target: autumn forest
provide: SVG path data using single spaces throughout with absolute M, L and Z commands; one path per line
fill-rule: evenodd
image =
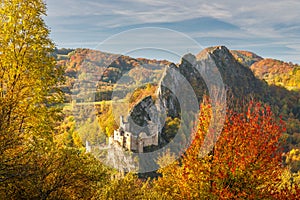
M 197 55 L 185 55 L 177 65 L 170 61 L 131 57 L 82 48 L 75 49 L 57 48 L 49 35 L 50 31 L 45 22 L 47 8 L 44 0 L 1 0 L 0 6 L 0 199 L 166 199 L 300 199 L 300 65 L 269 58 L 263 58 L 251 52 L 238 50 L 230 50 L 223 46 L 207 48 Z M 169 143 L 176 147 L 181 146 L 175 142 L 176 137 L 186 145 L 178 151 L 179 157 L 167 150 L 156 159 L 157 170 L 143 172 L 132 170 L 121 170 L 106 164 L 109 153 L 106 147 L 120 128 L 119 119 L 114 116 L 128 115 L 141 127 L 150 116 L 146 112 L 148 104 L 160 102 L 166 109 L 165 119 L 158 136 L 158 145 L 150 145 L 143 148 L 144 154 L 168 147 Z M 170 90 L 162 86 L 160 81 L 167 77 L 168 70 L 179 72 L 186 79 L 194 93 L 197 101 L 197 110 L 185 112 L 180 110 L 184 107 L 179 97 Z M 210 61 L 214 63 L 224 82 L 224 91 L 210 90 L 201 76 L 193 66 L 193 62 Z M 225 112 L 220 130 L 210 124 L 214 122 Z M 220 96 L 226 103 L 214 100 L 213 95 Z M 92 88 L 96 91 L 90 94 L 86 88 Z M 183 90 L 179 95 L 188 96 Z M 218 91 L 218 95 L 208 93 Z M 132 153 L 127 148 L 126 155 Z M 125 101 L 127 108 L 122 107 Z M 205 69 L 207 73 L 212 71 Z

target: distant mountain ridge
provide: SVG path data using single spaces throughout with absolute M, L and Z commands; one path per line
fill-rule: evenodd
M 249 67 L 253 72 L 256 77 L 262 80 L 265 80 L 268 84 L 272 84 L 284 87 L 288 89 L 300 90 L 300 69 L 299 65 L 278 60 L 270 58 L 264 58 L 254 53 L 249 51 L 239 50 L 230 50 L 230 52 L 237 61 L 245 66 Z M 166 60 L 161 61 L 142 58 L 131 58 L 127 56 L 119 55 L 108 53 L 102 52 L 97 50 L 83 49 L 67 49 L 64 48 L 60 49 L 56 49 L 55 54 L 59 65 L 67 66 L 66 72 L 68 76 L 74 76 L 79 69 L 84 59 L 88 59 L 86 57 L 88 54 L 89 60 L 100 67 L 106 67 L 110 64 L 109 61 L 113 62 L 112 61 L 118 57 L 116 67 L 120 66 L 121 72 L 124 66 L 128 65 L 125 70 L 133 69 L 134 67 L 144 63 L 145 64 L 155 66 L 159 63 L 161 66 L 170 64 L 170 62 Z M 97 60 L 105 60 L 109 62 L 97 63 Z M 110 72 L 118 77 L 118 72 Z M 214 47 L 210 47 L 203 51 L 204 52 L 213 48 Z
M 134 85 L 139 81 L 153 82 L 159 80 L 164 66 L 168 65 L 171 63 L 165 60 L 161 61 L 141 58 L 132 58 L 128 56 L 120 55 L 88 49 L 77 49 L 73 51 L 63 51 L 68 52 L 66 55 L 56 54 L 57 61 L 57 65 L 64 67 L 66 75 L 66 83 L 63 87 L 63 91 L 67 93 L 67 99 L 70 99 L 69 95 L 79 93 L 77 98 L 81 98 L 79 89 L 74 84 L 79 81 L 82 82 L 89 82 L 103 92 L 102 95 L 96 96 L 97 100 L 109 100 L 112 93 L 114 85 L 122 78 L 122 82 L 126 80 L 128 84 Z M 87 78 L 87 74 L 92 74 L 94 80 Z

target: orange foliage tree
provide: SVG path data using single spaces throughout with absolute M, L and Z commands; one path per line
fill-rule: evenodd
M 210 121 L 212 121 L 212 109 L 209 103 L 201 106 L 201 110 L 198 127 L 194 134 L 194 138 L 192 143 L 181 160 L 159 170 L 163 175 L 154 183 L 159 194 L 166 198 L 185 199 L 245 199 L 259 199 L 271 197 L 280 182 L 280 177 L 282 169 L 281 147 L 280 140 L 282 134 L 284 130 L 284 125 L 281 120 L 277 120 L 268 106 L 263 106 L 259 103 L 252 103 L 248 105 L 244 112 L 239 113 L 232 111 L 227 111 L 227 115 L 221 135 L 217 139 L 215 131 L 210 125 Z M 205 151 L 210 145 L 214 145 L 212 150 Z

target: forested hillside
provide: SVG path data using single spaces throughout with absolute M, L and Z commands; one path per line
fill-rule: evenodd
M 284 87 L 288 89 L 289 90 L 294 90 L 299 91 L 300 89 L 300 66 L 296 64 L 290 63 L 288 63 L 281 61 L 273 59 L 264 59 L 251 65 L 250 67 L 256 76 L 267 81 L 269 85 L 275 85 Z

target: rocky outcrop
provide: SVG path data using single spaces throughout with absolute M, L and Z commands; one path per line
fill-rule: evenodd
M 226 86 L 227 91 L 229 92 L 229 96 L 241 97 L 246 98 L 251 96 L 255 97 L 264 92 L 264 83 L 257 79 L 249 68 L 245 66 L 238 62 L 227 48 L 223 46 L 217 46 L 219 47 L 214 47 L 206 49 L 202 52 L 196 56 L 199 61 L 205 59 L 204 55 L 204 51 L 208 57 L 214 63 L 221 75 L 223 80 L 222 80 Z
M 161 129 L 160 126 L 162 126 L 158 115 L 160 114 L 155 104 L 155 100 L 150 96 L 148 96 L 144 98 L 137 104 L 131 109 L 129 116 L 127 119 L 129 124 L 130 124 L 130 129 L 129 131 L 134 134 L 137 135 L 142 132 L 146 133 L 148 136 L 158 134 L 159 130 Z

